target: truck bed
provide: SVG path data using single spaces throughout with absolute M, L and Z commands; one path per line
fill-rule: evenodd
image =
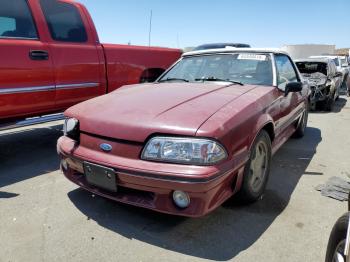
M 178 49 L 163 48 L 157 47 L 133 46 L 129 45 L 107 44 L 102 44 L 105 55 L 107 71 L 108 87 L 108 93 L 124 85 L 130 84 L 134 84 L 147 81 L 148 80 L 152 81 L 156 77 L 158 76 L 175 61 L 181 56 L 181 51 Z

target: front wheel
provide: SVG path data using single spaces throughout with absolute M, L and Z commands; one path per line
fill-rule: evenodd
M 238 199 L 239 199 L 246 203 L 258 201 L 262 196 L 265 190 L 270 170 L 271 158 L 271 140 L 269 134 L 263 129 L 258 135 L 255 140 L 251 149 L 250 157 L 245 167 L 242 185 L 241 189 L 237 195 Z
M 307 126 L 308 119 L 308 115 L 309 111 L 308 112 L 308 107 L 306 107 L 304 112 L 300 121 L 299 120 L 297 126 L 296 130 L 293 135 L 294 138 L 301 138 L 305 135 L 305 131 Z
M 328 98 L 327 96 L 327 99 L 323 101 L 322 105 L 324 110 L 330 112 L 332 111 L 334 106 L 335 100 L 335 96 L 336 94 L 334 93 L 332 94 L 330 94 Z
M 325 262 L 329 262 L 346 261 L 345 255 L 344 254 L 345 246 L 347 231 L 349 220 L 349 213 L 347 213 L 340 217 L 334 226 L 331 233 L 328 244 L 326 253 L 326 257 Z
M 338 101 L 340 96 L 339 89 L 341 87 L 337 88 L 335 92 L 336 92 L 336 96 L 335 100 Z

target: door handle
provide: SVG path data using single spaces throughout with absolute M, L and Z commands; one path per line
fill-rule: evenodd
M 34 51 L 30 51 L 29 55 L 30 59 L 35 60 L 47 60 L 49 59 L 49 55 L 47 51 L 39 50 L 32 50 Z

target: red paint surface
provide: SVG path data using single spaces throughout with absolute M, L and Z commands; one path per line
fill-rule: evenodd
M 0 89 L 9 88 L 16 88 L 86 83 L 90 82 L 100 84 L 94 88 L 86 88 L 11 94 L 0 94 L 0 121 L 7 121 L 11 119 L 20 118 L 42 114 L 62 111 L 77 103 L 109 92 L 127 84 L 139 83 L 142 75 L 145 71 L 154 68 L 165 70 L 180 57 L 181 51 L 176 49 L 100 44 L 94 24 L 86 8 L 81 4 L 70 1 L 65 1 L 74 5 L 78 8 L 88 35 L 88 43 L 68 43 L 54 41 L 51 37 L 38 0 L 28 0 L 38 32 L 39 40 L 0 39 Z M 28 57 L 31 50 L 43 50 L 49 52 L 49 59 L 45 61 L 33 61 Z
M 296 123 L 305 109 L 307 98 L 307 89 L 300 93 L 290 93 L 286 96 L 283 92 L 272 86 L 230 85 L 221 85 L 209 83 L 155 83 L 124 87 L 110 94 L 84 102 L 67 110 L 66 116 L 75 117 L 80 121 L 81 135 L 79 145 L 67 137 L 62 137 L 58 143 L 58 150 L 61 156 L 69 161 L 71 167 L 64 173 L 69 179 L 86 189 L 109 198 L 119 201 L 156 210 L 162 212 L 187 216 L 202 216 L 213 210 L 238 191 L 241 184 L 244 167 L 249 157 L 249 150 L 257 134 L 268 125 L 272 125 L 274 136 L 272 144 L 274 153 L 290 137 L 295 130 Z M 140 160 L 141 152 L 148 139 L 156 134 L 196 137 L 205 137 L 215 139 L 225 147 L 228 153 L 227 159 L 213 166 L 199 166 L 163 163 Z M 121 195 L 105 192 L 89 185 L 82 174 L 82 160 L 113 168 L 117 171 L 118 185 L 125 190 Z M 191 205 L 183 210 L 176 208 L 172 200 L 172 190 L 184 190 L 191 196 Z M 103 143 L 109 143 L 114 149 L 106 154 L 98 147 Z M 143 194 L 144 190 L 153 196 L 149 198 Z M 127 189 L 137 189 L 129 194 Z

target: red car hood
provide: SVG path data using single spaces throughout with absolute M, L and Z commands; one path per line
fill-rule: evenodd
M 173 134 L 187 136 L 194 136 L 201 125 L 221 108 L 228 103 L 255 88 L 255 86 L 225 85 L 217 83 L 159 83 L 155 84 L 143 84 L 126 86 L 111 93 L 82 103 L 70 108 L 66 112 L 66 116 L 75 117 L 80 121 L 80 129 L 86 132 L 107 137 L 132 141 L 144 142 L 147 137 L 154 133 L 167 134 Z

